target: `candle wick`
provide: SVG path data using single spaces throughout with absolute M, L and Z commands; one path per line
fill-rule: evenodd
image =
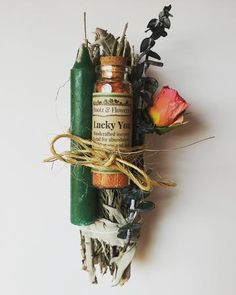
M 88 46 L 87 31 L 87 23 L 86 16 L 86 12 L 84 12 L 84 36 L 85 38 L 84 41 L 87 48 Z

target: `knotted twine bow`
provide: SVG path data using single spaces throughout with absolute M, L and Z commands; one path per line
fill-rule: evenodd
M 54 137 L 51 143 L 50 148 L 52 156 L 43 162 L 52 162 L 59 160 L 67 163 L 73 165 L 77 165 L 89 167 L 98 170 L 107 169 L 111 168 L 120 172 L 124 174 L 139 187 L 142 191 L 150 191 L 153 186 L 163 186 L 168 187 L 176 185 L 172 182 L 166 181 L 160 181 L 152 180 L 145 171 L 141 169 L 133 163 L 138 154 L 142 154 L 145 150 L 141 149 L 141 147 L 128 148 L 111 146 L 99 144 L 68 133 L 69 134 L 61 134 Z M 71 139 L 75 147 L 70 151 L 66 151 L 59 153 L 57 152 L 54 144 L 63 138 Z

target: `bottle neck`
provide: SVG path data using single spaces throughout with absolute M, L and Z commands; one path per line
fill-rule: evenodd
M 102 65 L 100 71 L 100 78 L 103 79 L 117 80 L 121 80 L 121 81 L 125 79 L 125 68 L 124 66 L 116 65 Z

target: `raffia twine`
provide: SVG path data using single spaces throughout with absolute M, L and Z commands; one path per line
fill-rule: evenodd
M 124 174 L 143 191 L 150 191 L 153 186 L 171 187 L 175 186 L 175 183 L 168 181 L 153 180 L 146 172 L 135 164 L 135 159 L 138 154 L 142 154 L 145 150 L 140 147 L 134 147 L 128 148 L 104 145 L 73 135 L 69 133 L 61 134 L 54 137 L 50 145 L 50 149 L 52 156 L 44 160 L 44 162 L 53 162 L 58 160 L 73 165 L 77 165 L 89 167 L 98 170 L 107 169 L 112 168 Z M 75 147 L 71 151 L 57 152 L 55 145 L 60 139 L 68 139 L 75 143 Z

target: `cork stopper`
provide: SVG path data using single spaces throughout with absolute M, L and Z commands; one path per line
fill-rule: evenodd
M 126 62 L 125 58 L 121 56 L 102 56 L 100 59 L 102 67 L 103 66 L 108 65 L 121 66 L 125 66 Z

